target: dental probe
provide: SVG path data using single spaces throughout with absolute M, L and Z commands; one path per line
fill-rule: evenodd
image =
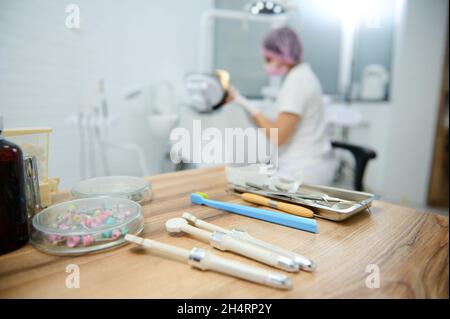
M 292 289 L 292 283 L 290 279 L 284 274 L 272 272 L 239 262 L 230 260 L 213 254 L 206 250 L 194 247 L 191 251 L 185 249 L 140 237 L 128 234 L 124 237 L 126 241 L 142 246 L 151 251 L 168 256 L 183 262 L 186 262 L 193 267 L 202 270 L 210 270 L 268 286 L 281 289 Z

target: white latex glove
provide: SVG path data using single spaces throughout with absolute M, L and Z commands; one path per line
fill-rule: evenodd
M 251 116 L 254 116 L 260 112 L 259 108 L 252 102 L 240 94 L 240 93 L 236 88 L 232 87 L 231 86 L 229 90 L 233 99 L 232 101 L 238 104 L 244 108 Z

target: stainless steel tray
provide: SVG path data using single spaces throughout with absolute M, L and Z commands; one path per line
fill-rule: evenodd
M 378 197 L 374 194 L 332 187 L 306 184 L 300 185 L 299 192 L 307 194 L 325 194 L 332 197 L 336 197 L 347 201 L 351 201 L 355 203 L 337 203 L 305 199 L 291 198 L 279 195 L 267 194 L 272 191 L 269 189 L 261 189 L 261 190 L 248 186 L 244 186 L 233 184 L 228 184 L 229 189 L 237 193 L 244 193 L 244 192 L 256 194 L 285 202 L 302 205 L 309 208 L 314 211 L 315 216 L 326 219 L 336 221 L 343 221 L 356 214 L 369 208 Z

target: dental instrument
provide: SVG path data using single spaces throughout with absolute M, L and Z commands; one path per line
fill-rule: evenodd
M 222 210 L 238 214 L 249 217 L 254 218 L 281 225 L 291 227 L 297 229 L 315 233 L 317 232 L 317 222 L 313 219 L 306 218 L 287 214 L 278 212 L 270 211 L 238 204 L 228 203 L 206 199 L 208 195 L 200 193 L 192 193 L 190 197 L 192 203 L 200 205 L 203 205 Z
M 268 195 L 274 195 L 286 197 L 292 199 L 302 199 L 315 201 L 328 203 L 329 202 L 345 203 L 350 204 L 354 204 L 357 202 L 353 201 L 346 200 L 339 198 L 330 196 L 324 193 L 322 194 L 310 194 L 298 192 L 287 192 L 282 188 L 275 186 L 278 191 L 269 190 L 262 186 L 251 182 L 246 182 L 246 185 L 253 188 L 263 191 Z
M 299 266 L 290 258 L 267 250 L 233 238 L 228 232 L 215 231 L 211 232 L 192 226 L 183 218 L 172 218 L 167 221 L 165 225 L 167 232 L 173 235 L 177 235 L 185 233 L 205 242 L 209 242 L 212 247 L 220 250 L 233 252 L 260 262 L 286 271 L 295 272 L 299 271 Z
M 269 190 L 257 184 L 250 182 L 245 182 L 246 186 L 245 186 L 249 191 L 256 190 L 257 190 L 260 195 L 265 196 L 263 195 L 269 196 L 273 195 L 285 197 L 290 199 L 294 199 L 296 198 L 293 194 L 284 192 L 282 191 L 277 191 Z
M 329 202 L 324 200 L 320 197 L 312 195 L 298 196 L 291 193 L 273 191 L 257 185 L 252 183 L 246 182 L 247 187 L 241 190 L 242 192 L 246 192 L 262 196 L 269 197 L 277 197 L 275 196 L 282 197 L 279 199 L 290 201 L 301 204 L 314 205 L 318 205 L 328 207 L 334 207 L 336 203 L 334 202 Z
M 246 182 L 246 186 L 248 186 L 265 192 L 269 194 L 287 197 L 290 198 L 298 198 L 316 200 L 320 200 L 324 199 L 322 197 L 317 195 L 305 194 L 297 192 L 290 192 L 288 191 L 284 188 L 277 185 L 274 186 L 275 190 L 266 187 L 252 182 Z
M 244 193 L 240 195 L 242 199 L 248 202 L 274 208 L 291 214 L 299 216 L 308 218 L 312 218 L 314 215 L 313 211 L 307 208 L 297 205 L 285 203 L 278 201 L 276 201 L 266 197 L 254 194 L 248 193 Z
M 191 251 L 174 246 L 136 236 L 132 235 L 126 235 L 124 240 L 142 246 L 149 250 L 175 259 L 182 262 L 186 262 L 193 267 L 202 270 L 210 270 L 239 278 L 260 284 L 280 289 L 292 289 L 292 282 L 286 275 L 268 271 L 239 262 L 230 260 L 213 254 L 206 250 L 194 247 Z
M 252 236 L 246 232 L 241 230 L 235 229 L 228 230 L 228 229 L 206 222 L 187 212 L 182 213 L 182 218 L 186 219 L 190 224 L 200 228 L 205 229 L 211 231 L 220 231 L 225 233 L 229 233 L 232 237 L 258 246 L 272 251 L 276 253 L 281 254 L 293 259 L 295 263 L 297 263 L 300 269 L 311 272 L 316 269 L 316 264 L 311 260 L 301 255 L 284 248 L 274 245 L 258 239 Z

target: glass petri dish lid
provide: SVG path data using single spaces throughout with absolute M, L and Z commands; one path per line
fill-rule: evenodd
M 102 196 L 107 196 L 125 198 L 140 203 L 151 201 L 152 195 L 151 184 L 143 178 L 131 176 L 109 176 L 103 177 L 94 178 L 82 181 L 77 184 L 72 188 L 71 192 L 74 197 L 79 199 L 84 198 L 88 198 Z
M 127 233 L 137 235 L 143 231 L 143 217 L 141 205 L 133 201 L 115 197 L 98 197 L 74 200 L 51 206 L 34 216 L 31 223 L 31 243 L 38 249 L 48 254 L 63 255 L 78 255 L 95 252 L 111 248 L 125 243 L 124 237 Z

